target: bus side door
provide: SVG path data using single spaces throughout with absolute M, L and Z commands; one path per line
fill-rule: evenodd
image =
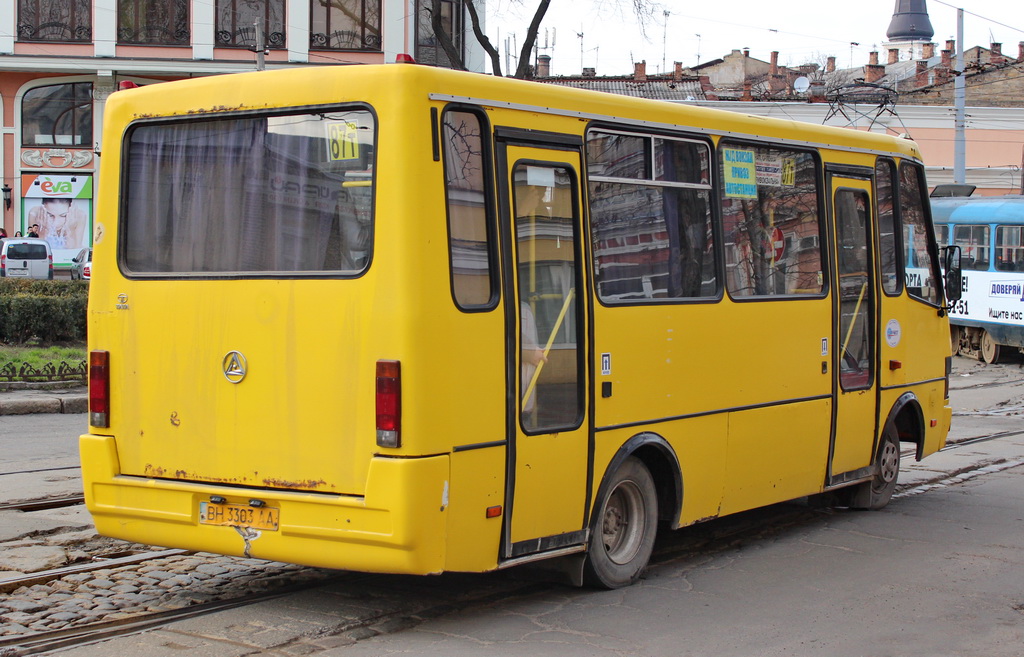
M 835 406 L 834 427 L 830 448 L 829 484 L 837 484 L 864 476 L 873 459 L 877 436 L 878 352 L 877 347 L 878 325 L 873 217 L 871 197 L 870 169 L 863 178 L 829 174 L 829 188 L 835 228 L 833 296 L 834 300 L 833 360 Z
M 506 136 L 498 129 L 497 155 L 501 185 L 502 258 L 506 301 L 507 399 L 508 458 L 502 558 L 512 559 L 584 544 L 589 484 L 589 417 L 586 271 L 583 262 L 581 211 L 581 139 L 560 134 L 550 145 L 531 132 L 530 139 Z

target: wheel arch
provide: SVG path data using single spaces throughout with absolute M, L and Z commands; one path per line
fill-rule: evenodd
M 896 430 L 900 442 L 910 442 L 916 444 L 916 460 L 920 461 L 923 457 L 925 431 L 924 416 L 920 401 L 914 393 L 906 392 L 897 399 L 890 410 L 882 429 L 891 426 Z
M 680 464 L 674 449 L 662 436 L 652 432 L 643 432 L 632 437 L 622 444 L 610 461 L 603 475 L 595 499 L 600 500 L 605 492 L 611 473 L 615 472 L 628 457 L 635 456 L 644 464 L 654 480 L 658 501 L 659 520 L 665 522 L 673 529 L 679 528 L 683 496 L 683 484 Z

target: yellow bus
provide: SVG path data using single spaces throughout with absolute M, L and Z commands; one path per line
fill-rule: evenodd
M 483 572 L 556 556 L 576 580 L 614 588 L 635 582 L 649 559 L 657 528 L 676 528 L 789 499 L 821 494 L 853 507 L 881 507 L 894 491 L 902 442 L 915 445 L 918 459 L 943 447 L 949 426 L 949 329 L 919 150 L 911 140 L 405 64 L 261 72 L 161 84 L 113 93 L 107 104 L 89 316 L 90 428 L 80 440 L 86 501 L 100 533 L 137 542 L 350 570 L 397 573 Z M 903 253 L 917 254 L 910 272 Z

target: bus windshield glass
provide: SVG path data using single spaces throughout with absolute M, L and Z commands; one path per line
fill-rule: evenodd
M 128 136 L 125 153 L 121 226 L 121 266 L 128 275 L 264 275 L 307 275 L 350 276 L 364 272 L 371 257 L 375 121 L 370 111 L 360 109 L 318 112 L 187 120 L 136 125 Z

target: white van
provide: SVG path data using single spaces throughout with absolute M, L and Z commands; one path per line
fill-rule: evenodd
M 25 238 L 20 237 L 0 239 L 0 277 L 21 277 L 39 279 L 53 279 L 53 258 L 51 249 L 47 241 L 37 238 Z

